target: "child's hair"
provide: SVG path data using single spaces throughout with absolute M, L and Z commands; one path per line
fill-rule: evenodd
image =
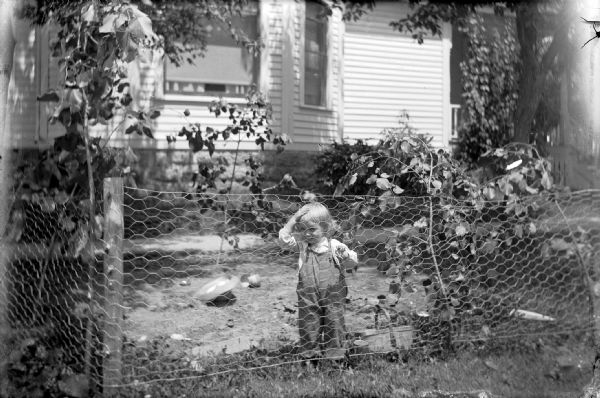
M 336 224 L 328 209 L 323 204 L 316 202 L 312 202 L 304 205 L 298 212 L 303 213 L 296 222 L 307 222 L 319 224 L 323 229 L 323 230 L 329 234 L 333 233 L 336 228 Z

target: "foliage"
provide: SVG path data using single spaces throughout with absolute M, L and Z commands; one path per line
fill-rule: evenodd
M 513 138 L 513 117 L 518 96 L 517 90 L 518 76 L 518 60 L 516 43 L 510 25 L 506 25 L 502 33 L 495 29 L 491 38 L 486 38 L 486 31 L 482 17 L 474 16 L 466 29 L 468 39 L 466 60 L 461 63 L 463 99 L 462 120 L 458 130 L 459 144 L 458 156 L 469 163 L 476 163 L 481 155 L 488 150 L 506 145 Z
M 356 152 L 351 154 L 347 173 L 340 178 L 334 194 L 338 195 L 346 192 L 354 186 L 362 187 L 357 193 L 369 195 L 397 195 L 401 194 L 412 195 L 435 194 L 446 193 L 452 195 L 453 185 L 445 185 L 442 192 L 443 182 L 449 179 L 456 180 L 449 173 L 461 173 L 465 171 L 443 151 L 436 151 L 431 145 L 431 138 L 419 135 L 409 122 L 408 114 L 403 114 L 400 120 L 400 127 L 383 130 L 383 137 L 371 152 L 361 153 Z M 432 169 L 432 166 L 440 164 L 438 168 Z M 434 181 L 431 185 L 428 180 Z M 432 186 L 434 191 L 429 192 Z
M 372 152 L 373 148 L 361 140 L 357 140 L 356 142 L 351 144 L 347 142 L 338 143 L 334 142 L 317 155 L 315 172 L 318 177 L 318 181 L 324 188 L 324 193 L 329 194 L 333 193 L 336 183 L 348 173 L 348 167 L 352 160 L 352 155 L 356 156 Z M 356 183 L 347 190 L 346 194 L 360 194 L 366 192 L 366 187 L 362 184 Z
M 422 43 L 428 34 L 441 36 L 443 23 L 450 23 L 461 28 L 466 28 L 471 17 L 482 7 L 492 7 L 497 15 L 504 15 L 510 10 L 516 18 L 516 40 L 519 50 L 519 57 L 522 63 L 522 70 L 518 82 L 518 90 L 520 94 L 516 101 L 516 109 L 513 115 L 515 132 L 513 137 L 516 142 L 530 143 L 530 131 L 534 123 L 539 106 L 544 99 L 545 88 L 558 78 L 570 51 L 563 51 L 569 47 L 579 47 L 570 42 L 569 23 L 574 20 L 572 2 L 561 0 L 542 2 L 523 0 L 500 1 L 478 0 L 465 2 L 459 1 L 437 1 L 409 0 L 411 11 L 404 17 L 390 21 L 390 26 L 395 30 L 409 33 L 417 42 Z M 340 8 L 346 4 L 349 11 L 345 16 L 347 20 L 356 20 L 376 6 L 377 1 L 373 0 L 357 2 L 336 0 L 331 3 L 331 8 Z M 554 109 L 552 113 L 558 113 L 558 109 Z M 540 126 L 539 119 L 535 124 Z M 552 105 L 550 100 L 546 105 Z
M 89 1 L 69 3 L 51 13 L 52 20 L 56 22 L 58 30 L 50 47 L 53 56 L 59 67 L 58 87 L 37 97 L 39 101 L 55 104 L 49 119 L 51 123 L 60 123 L 65 129 L 65 134 L 56 138 L 53 147 L 40 153 L 38 157 L 19 166 L 17 170 L 15 195 L 8 238 L 15 242 L 30 242 L 48 246 L 48 257 L 38 259 L 41 273 L 35 287 L 50 296 L 51 283 L 44 284 L 45 272 L 49 261 L 59 258 L 66 269 L 62 270 L 63 277 L 73 263 L 84 264 L 76 282 L 85 284 L 95 268 L 95 249 L 102 248 L 103 220 L 98 202 L 100 189 L 105 176 L 130 176 L 130 164 L 137 159 L 129 148 L 111 148 L 108 144 L 110 136 L 106 139 L 90 136 L 90 127 L 97 124 L 105 125 L 119 113 L 127 115 L 117 128 L 125 124 L 125 134 L 135 133 L 152 138 L 151 121 L 161 114 L 156 111 L 131 109 L 132 99 L 126 79 L 127 64 L 148 48 L 153 48 L 158 43 L 149 18 L 131 3 L 103 3 Z M 74 395 L 62 390 L 61 383 L 67 383 L 60 378 L 68 376 L 60 352 L 73 342 L 56 339 L 51 347 L 25 341 L 25 350 L 34 349 L 36 353 L 32 358 L 24 354 L 13 364 L 17 367 L 10 382 L 19 390 L 20 378 L 34 376 L 39 383 L 31 384 L 39 389 L 30 393 L 45 396 L 58 388 L 63 394 Z M 79 320 L 91 331 L 98 319 L 92 315 L 96 309 L 91 307 Z M 92 383 L 85 375 L 70 379 L 66 388 L 75 387 L 81 382 Z M 92 350 L 91 343 L 82 333 L 75 345 Z M 81 368 L 94 367 L 92 363 L 83 363 L 84 355 L 71 365 Z M 34 321 L 22 313 L 24 324 Z M 49 354 L 39 358 L 39 354 L 44 350 Z M 66 315 L 72 308 L 63 308 Z M 90 352 L 88 357 L 98 356 Z M 50 230 L 47 234 L 38 231 Z
M 256 38 L 249 37 L 236 23 L 236 19 L 252 6 L 252 0 L 234 0 L 225 2 L 217 0 L 202 0 L 198 1 L 182 0 L 133 0 L 128 2 L 137 7 L 152 21 L 153 30 L 160 39 L 160 44 L 165 54 L 174 64 L 179 65 L 186 61 L 192 63 L 196 58 L 204 55 L 207 49 L 207 42 L 210 35 L 210 25 L 217 24 L 225 29 L 231 36 L 233 40 L 242 45 L 251 53 L 256 54 L 262 45 Z M 55 18 L 59 18 L 59 23 L 64 23 L 63 15 L 67 16 L 74 10 L 79 9 L 87 4 L 90 0 L 36 0 L 35 5 L 29 5 L 24 8 L 24 15 L 38 24 L 43 24 Z M 97 2 L 102 5 L 117 4 L 108 0 Z
M 202 212 L 210 210 L 225 212 L 225 220 L 215 228 L 218 235 L 236 247 L 239 239 L 234 233 L 240 228 L 231 221 L 242 219 L 264 227 L 275 225 L 264 212 L 268 211 L 268 204 L 263 200 L 262 187 L 262 162 L 250 154 L 244 161 L 246 168 L 245 176 L 241 184 L 247 187 L 254 196 L 251 203 L 244 203 L 241 208 L 229 209 L 229 196 L 224 202 L 215 200 L 214 194 L 226 194 L 231 192 L 234 183 L 241 140 L 250 139 L 263 151 L 266 143 L 274 145 L 277 152 L 282 152 L 289 139 L 285 134 L 274 134 L 270 126 L 272 114 L 272 107 L 263 94 L 252 89 L 247 96 L 247 104 L 243 107 L 229 103 L 223 99 L 212 101 L 208 109 L 216 117 L 227 116 L 230 122 L 220 131 L 210 127 L 203 129 L 200 123 L 189 122 L 174 136 L 167 136 L 168 142 L 175 142 L 178 137 L 183 137 L 188 141 L 190 149 L 195 153 L 206 147 L 211 158 L 215 150 L 215 141 L 233 138 L 237 140 L 237 146 L 235 152 L 234 164 L 230 165 L 226 159 L 220 156 L 213 159 L 198 160 L 198 171 L 193 174 L 192 180 Z M 218 188 L 217 181 L 226 182 L 227 167 L 232 167 L 228 186 Z M 184 117 L 190 117 L 190 111 L 184 110 Z
M 217 118 L 222 114 L 228 116 L 229 122 L 225 128 L 219 131 L 209 126 L 203 130 L 201 124 L 189 122 L 180 129 L 177 136 L 167 136 L 167 142 L 176 142 L 177 137 L 185 137 L 189 144 L 190 149 L 195 153 L 201 151 L 205 146 L 211 157 L 215 150 L 214 142 L 220 139 L 227 140 L 232 136 L 236 138 L 239 145 L 244 136 L 248 139 L 252 138 L 257 146 L 263 150 L 266 143 L 272 142 L 276 147 L 278 151 L 282 151 L 287 142 L 286 136 L 274 135 L 270 127 L 270 123 L 272 112 L 271 106 L 262 93 L 252 90 L 247 96 L 246 106 L 242 108 L 235 104 L 230 104 L 224 99 L 212 101 L 208 108 Z M 185 118 L 190 116 L 189 110 L 185 110 L 183 114 Z M 205 186 L 200 190 L 206 190 Z
M 262 46 L 259 38 L 251 37 L 238 26 L 236 22 L 247 11 L 252 8 L 254 2 L 250 0 L 235 0 L 231 1 L 207 0 L 196 1 L 184 0 L 154 0 L 150 2 L 140 1 L 140 9 L 145 12 L 152 20 L 155 31 L 163 40 L 163 46 L 166 56 L 176 65 L 180 65 L 185 61 L 193 63 L 197 57 L 201 57 L 206 53 L 208 40 L 215 23 L 225 29 L 235 42 L 247 49 L 251 54 L 256 55 Z
M 377 197 L 371 200 L 358 201 L 354 204 L 355 223 L 359 225 L 365 220 L 384 216 L 400 206 L 399 196 L 421 196 L 424 202 L 412 215 L 420 218 L 395 229 L 394 234 L 386 243 L 388 265 L 387 274 L 398 279 L 398 283 L 403 283 L 405 275 L 415 272 L 428 275 L 432 288 L 430 322 L 438 322 L 436 327 L 451 328 L 454 321 L 471 315 L 475 309 L 464 304 L 479 301 L 468 296 L 477 290 L 478 278 L 474 276 L 486 272 L 487 268 L 478 266 L 478 259 L 491 257 L 503 246 L 510 248 L 515 237 L 521 239 L 535 234 L 537 229 L 533 221 L 539 210 L 539 205 L 531 195 L 554 190 L 547 161 L 540 157 L 534 147 L 513 145 L 485 153 L 489 165 L 475 173 L 468 173 L 462 165 L 443 150 L 432 147 L 430 140 L 417 135 L 406 125 L 402 131 L 389 130 L 374 152 L 354 156 L 348 172 L 337 187 L 336 193 L 341 194 L 354 184 L 364 184 L 369 187 L 367 193 Z M 502 214 L 494 224 L 483 224 L 489 214 Z M 448 331 L 442 335 L 450 336 Z
M 126 64 L 136 57 L 143 47 L 152 45 L 155 38 L 148 18 L 135 7 L 127 3 L 101 6 L 93 2 L 89 2 L 56 16 L 63 22 L 52 46 L 53 55 L 58 59 L 61 79 L 58 88 L 38 96 L 39 101 L 56 103 L 50 119 L 51 123 L 60 122 L 65 128 L 66 134 L 56 138 L 52 148 L 42 153 L 36 161 L 27 163 L 20 167 L 16 199 L 12 218 L 25 223 L 23 212 L 26 207 L 39 208 L 43 213 L 50 214 L 59 208 L 58 227 L 52 239 L 58 253 L 67 253 L 75 257 L 91 252 L 92 236 L 101 237 L 102 218 L 93 216 L 99 212 L 95 205 L 96 193 L 101 185 L 104 177 L 129 175 L 130 165 L 136 158 L 129 148 L 109 148 L 106 141 L 96 137 L 90 139 L 89 126 L 96 124 L 106 124 L 118 112 L 125 112 L 126 134 L 135 133 L 152 137 L 150 121 L 159 115 L 157 111 L 131 110 L 131 97 L 126 79 Z M 24 226 L 16 222 L 13 226 L 13 236 L 18 242 Z
M 14 345 L 7 362 L 9 377 L 11 381 L 8 392 L 10 397 L 19 398 L 53 397 L 58 396 L 87 397 L 90 386 L 86 376 L 82 374 L 82 369 L 80 365 L 74 362 L 61 342 L 61 336 L 47 334 L 43 337 L 35 336 L 13 341 Z

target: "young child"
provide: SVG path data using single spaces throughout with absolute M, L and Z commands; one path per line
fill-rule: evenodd
M 344 305 L 347 289 L 344 270 L 341 260 L 349 259 L 357 263 L 357 254 L 342 243 L 331 238 L 334 226 L 334 221 L 328 210 L 324 205 L 314 202 L 305 205 L 296 212 L 279 232 L 279 239 L 286 247 L 298 247 L 300 252 L 297 290 L 299 314 L 299 332 L 302 355 L 307 358 L 319 356 L 322 348 L 326 357 L 334 359 L 343 357 L 345 351 L 343 347 L 345 338 Z

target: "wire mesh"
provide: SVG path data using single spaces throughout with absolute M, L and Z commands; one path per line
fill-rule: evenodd
M 53 247 L 57 226 L 55 214 L 32 208 L 26 211 L 27 225 L 18 243 L 3 241 L 2 308 L 6 308 L 13 354 L 60 358 L 70 374 L 90 376 L 108 388 L 155 381 L 203 377 L 241 369 L 275 366 L 307 359 L 299 344 L 298 258 L 303 254 L 280 245 L 277 232 L 307 200 L 301 195 L 228 195 L 149 191 L 127 187 L 124 194 L 122 272 L 107 278 L 105 252 L 96 252 L 90 265 Z M 358 263 L 341 258 L 332 264 L 347 287 L 339 301 L 343 311 L 342 340 L 331 351 L 324 340 L 330 326 L 325 320 L 332 303 L 319 300 L 309 311 L 317 315 L 318 339 L 310 354 L 316 358 L 334 358 L 418 349 L 433 353 L 458 347 L 463 343 L 541 335 L 586 337 L 591 330 L 593 306 L 589 278 L 597 275 L 595 260 L 600 252 L 600 190 L 526 197 L 517 204 L 532 210 L 526 222 L 506 211 L 506 203 L 475 203 L 434 197 L 313 197 L 328 208 L 336 223 L 332 237 L 358 254 Z M 110 342 L 119 344 L 120 380 L 106 381 Z M 123 318 L 114 319 L 107 310 L 109 290 L 118 282 L 122 297 Z M 469 223 L 464 225 L 449 219 L 456 212 Z M 51 352 L 39 353 L 40 347 L 52 347 Z

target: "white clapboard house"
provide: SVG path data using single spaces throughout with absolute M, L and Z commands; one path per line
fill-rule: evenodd
M 453 28 L 445 23 L 441 37 L 428 37 L 421 45 L 408 34 L 395 32 L 389 24 L 410 12 L 407 2 L 377 2 L 376 7 L 356 22 L 343 22 L 339 9 L 328 19 L 320 18 L 321 9 L 317 3 L 289 0 L 258 0 L 238 22 L 250 36 L 260 37 L 265 44 L 260 56 L 252 57 L 215 25 L 205 58 L 198 58 L 196 64 L 177 67 L 160 56 L 131 63 L 130 77 L 135 93 L 135 107 L 160 109 L 161 115 L 156 121 L 155 141 L 117 134 L 112 135 L 113 141 L 140 150 L 167 151 L 188 150 L 187 141 L 168 143 L 166 137 L 177 133 L 185 121 L 182 115 L 184 108 L 191 111 L 190 121 L 217 128 L 226 124 L 227 118 L 216 119 L 206 105 L 222 96 L 229 102 L 243 103 L 245 94 L 253 84 L 267 94 L 273 108 L 273 131 L 287 135 L 292 141 L 286 151 L 316 151 L 335 140 L 378 139 L 383 129 L 397 127 L 401 115 L 406 112 L 413 127 L 432 136 L 435 146 L 449 147 L 460 99 L 460 87 L 457 54 L 451 55 Z M 15 142 L 21 147 L 43 147 L 51 144 L 53 137 L 64 134 L 60 126 L 48 124 L 46 105 L 37 103 L 36 96 L 54 86 L 58 78 L 56 63 L 49 57 L 47 28 L 28 29 L 24 26 L 17 45 L 11 85 L 9 122 Z M 253 150 L 257 147 L 252 140 L 242 143 L 241 149 Z M 221 151 L 234 148 L 234 144 L 220 142 L 216 149 Z M 106 134 L 107 127 L 95 128 L 96 134 Z

